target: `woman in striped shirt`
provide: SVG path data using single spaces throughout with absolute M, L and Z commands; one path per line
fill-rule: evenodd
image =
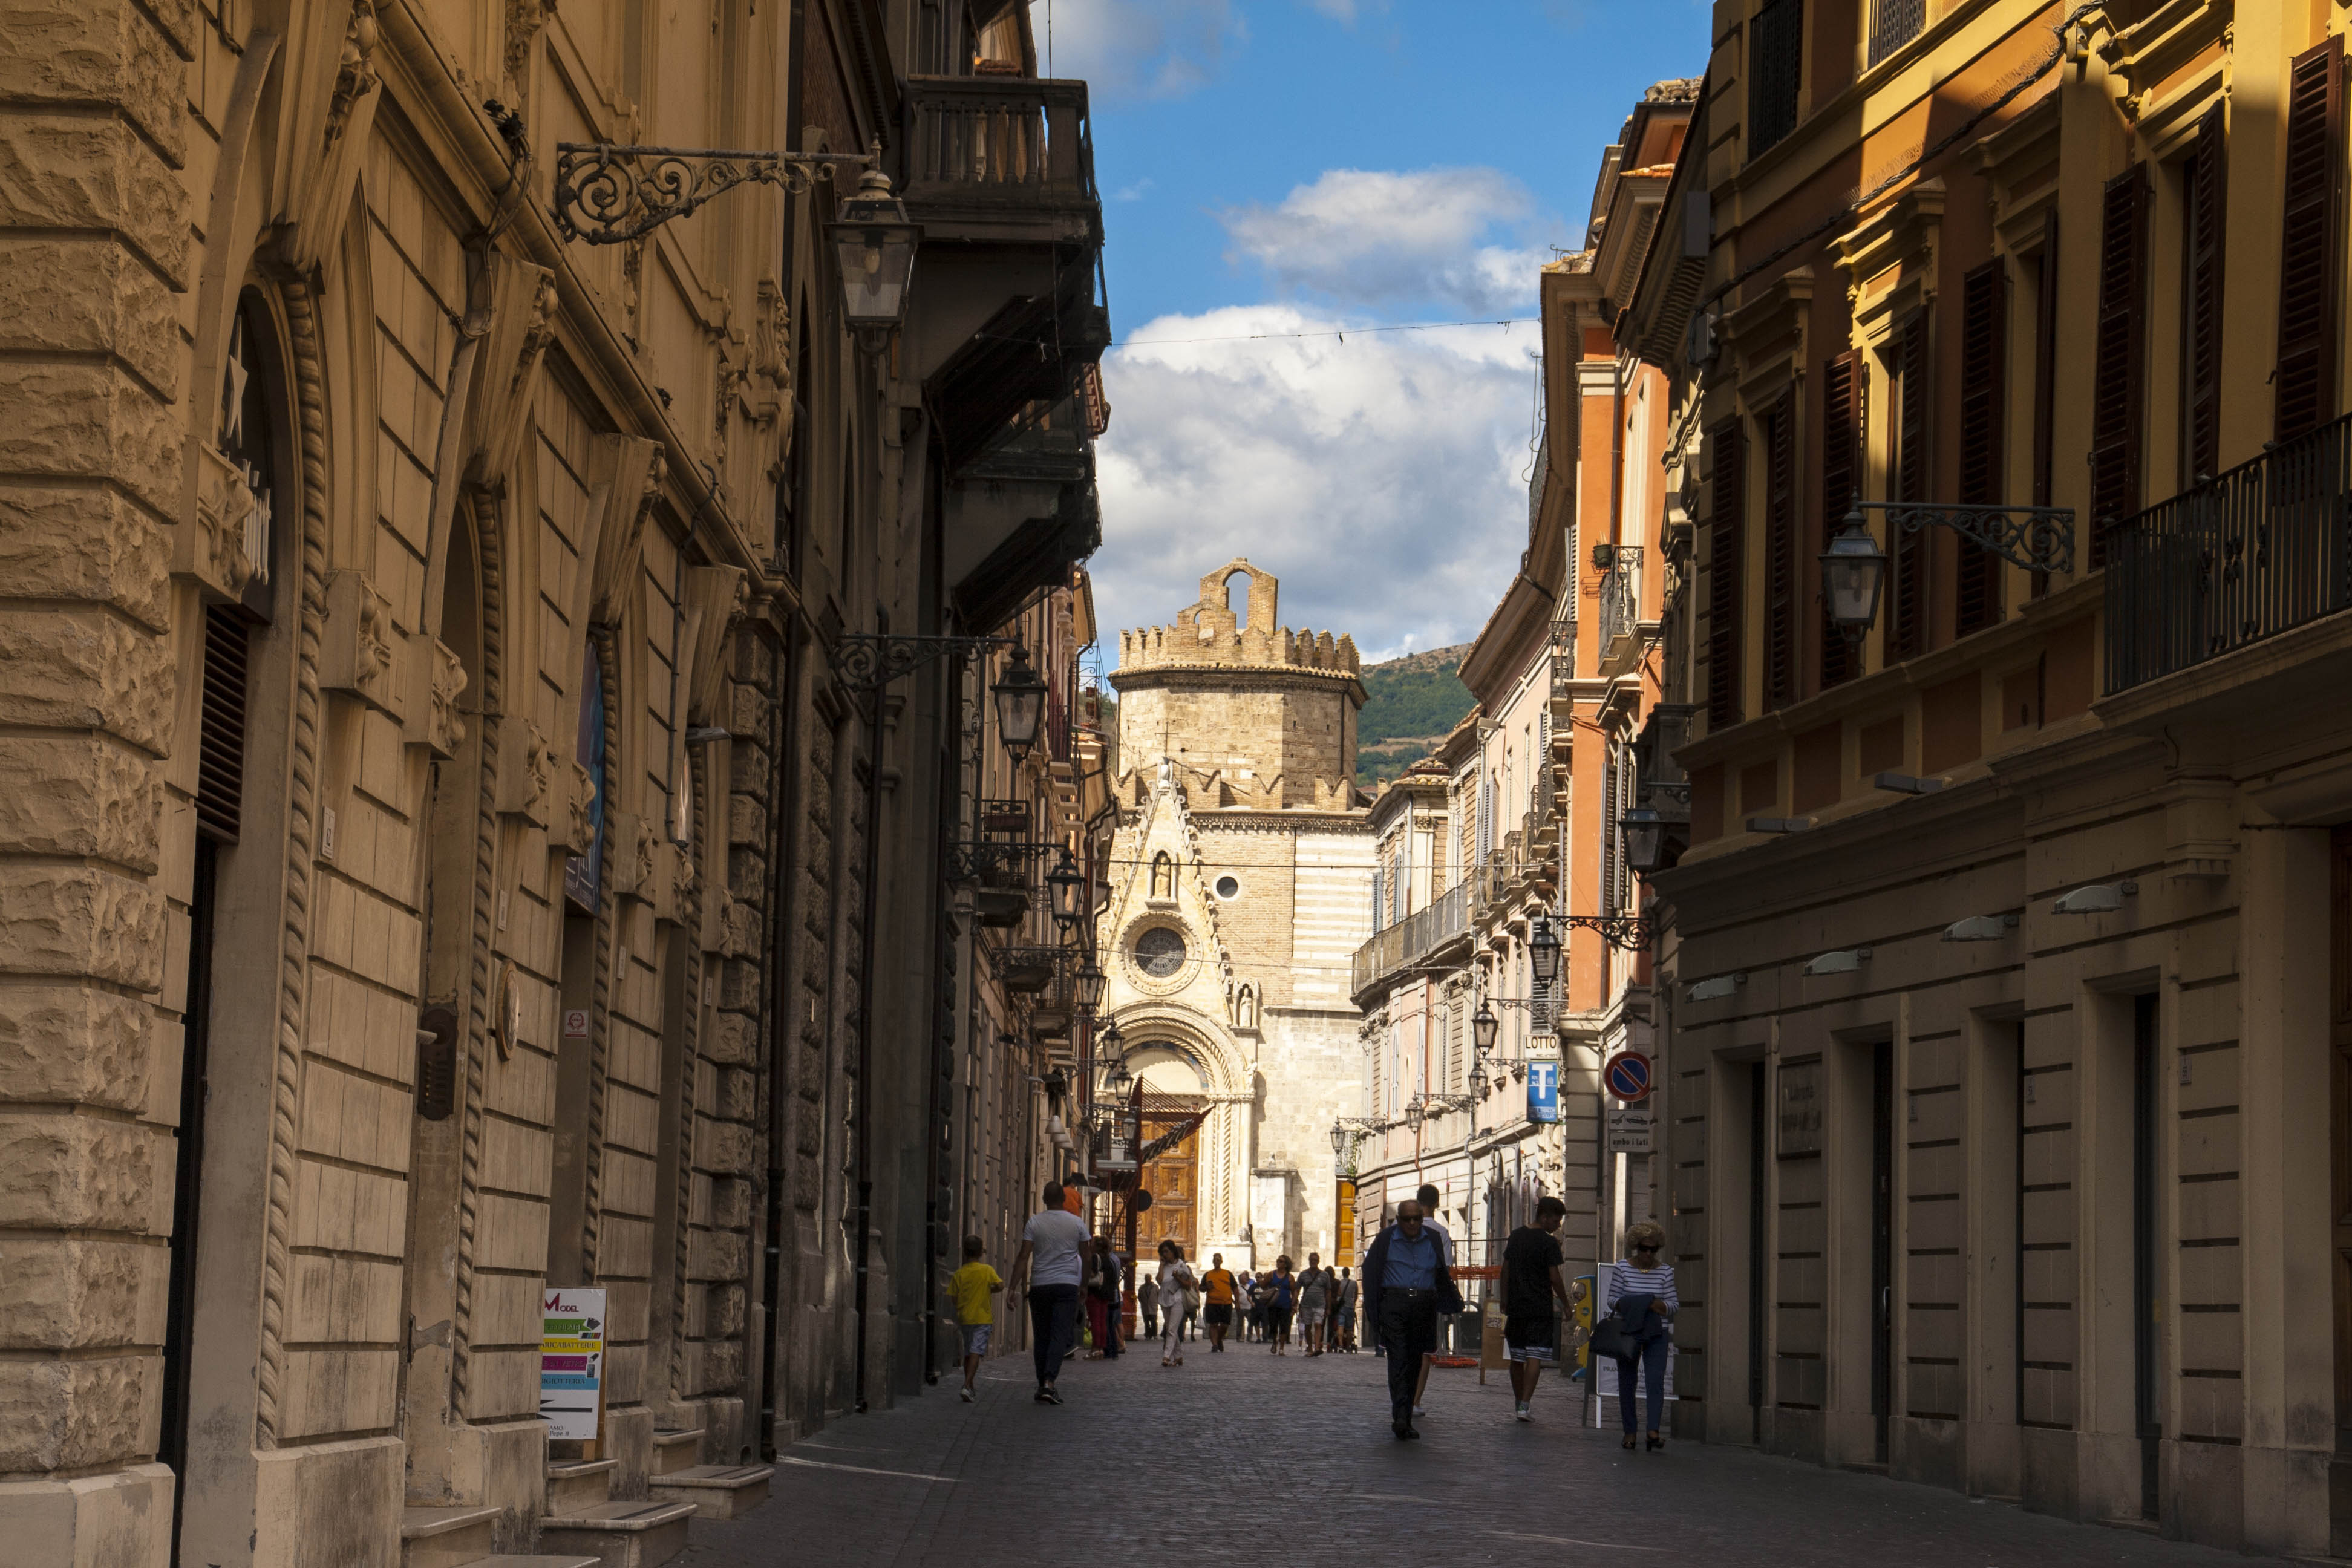
M 1652 1451 L 1664 1449 L 1661 1424 L 1664 1386 L 1670 1343 L 1667 1323 L 1680 1309 L 1673 1268 L 1657 1260 L 1665 1238 L 1661 1226 L 1647 1220 L 1631 1226 L 1626 1237 L 1632 1258 L 1612 1264 L 1604 1307 L 1619 1317 L 1629 1350 L 1617 1357 L 1619 1396 L 1625 1449 L 1636 1447 L 1634 1393 L 1637 1367 L 1642 1371 L 1648 1418 L 1647 1447 Z

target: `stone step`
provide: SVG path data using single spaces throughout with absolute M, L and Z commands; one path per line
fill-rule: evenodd
M 460 1568 L 493 1554 L 493 1531 L 502 1510 L 495 1506 L 457 1505 L 406 1507 L 403 1511 L 401 1529 L 401 1568 Z
M 699 1446 L 707 1429 L 702 1427 L 672 1431 L 656 1431 L 653 1439 L 654 1451 L 650 1471 L 656 1477 L 691 1468 L 698 1463 Z
M 649 1495 L 657 1500 L 693 1503 L 699 1518 L 723 1520 L 738 1518 L 767 1500 L 773 1467 L 702 1465 L 648 1478 Z
M 583 1509 L 610 1500 L 611 1474 L 618 1468 L 618 1459 L 610 1458 L 599 1460 L 558 1460 L 547 1465 L 546 1514 L 562 1516 L 575 1515 Z
M 649 1500 L 604 1502 L 567 1516 L 549 1516 L 541 1524 L 541 1549 L 557 1552 L 593 1553 L 601 1559 L 603 1568 L 658 1568 L 686 1548 L 688 1521 L 697 1513 L 694 1504 Z

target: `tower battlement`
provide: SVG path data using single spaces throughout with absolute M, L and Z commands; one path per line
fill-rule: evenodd
M 1201 578 L 1201 599 L 1178 612 L 1173 624 L 1121 631 L 1118 674 L 1174 667 L 1244 667 L 1324 673 L 1351 679 L 1360 675 L 1361 660 L 1350 636 L 1293 630 L 1277 625 L 1278 580 L 1239 557 Z M 1228 604 L 1228 583 L 1238 574 L 1249 581 L 1245 614 L 1238 616 Z

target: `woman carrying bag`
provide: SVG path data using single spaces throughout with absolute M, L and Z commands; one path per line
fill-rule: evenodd
M 1182 1247 L 1171 1239 L 1163 1239 L 1159 1245 L 1160 1262 L 1156 1277 L 1163 1325 L 1163 1367 L 1182 1364 L 1181 1346 L 1183 1323 L 1194 1306 L 1198 1287 L 1194 1273 L 1183 1258 Z
M 1658 1261 L 1665 1238 L 1662 1226 L 1645 1220 L 1631 1227 L 1626 1235 L 1631 1258 L 1612 1264 L 1602 1303 L 1608 1315 L 1595 1324 L 1591 1342 L 1594 1353 L 1612 1355 L 1618 1363 L 1618 1393 L 1625 1450 L 1636 1448 L 1634 1391 L 1638 1369 L 1646 1401 L 1648 1450 L 1656 1452 L 1664 1447 L 1661 1431 L 1664 1378 L 1671 1342 L 1669 1323 L 1679 1309 L 1674 1268 Z

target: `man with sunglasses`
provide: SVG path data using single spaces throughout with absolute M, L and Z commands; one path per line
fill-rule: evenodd
M 1423 1356 L 1434 1352 L 1438 1313 L 1462 1311 L 1464 1304 L 1452 1278 L 1446 1248 L 1428 1226 L 1421 1204 L 1411 1199 L 1400 1205 L 1396 1223 L 1383 1230 L 1366 1257 L 1363 1278 L 1367 1318 L 1379 1336 L 1386 1354 L 1392 1432 L 1401 1440 L 1419 1437 L 1411 1419 Z

